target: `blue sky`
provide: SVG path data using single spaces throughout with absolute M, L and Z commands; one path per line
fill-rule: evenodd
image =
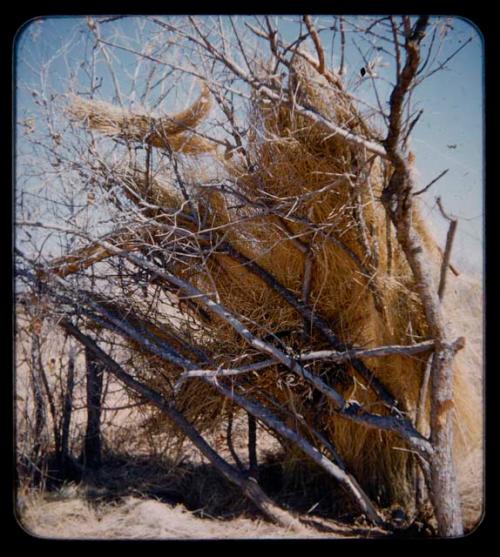
M 444 70 L 436 73 L 420 86 L 414 100 L 424 112 L 412 135 L 411 148 L 416 157 L 415 165 L 417 181 L 422 187 L 448 167 L 449 172 L 422 197 L 423 213 L 430 221 L 443 246 L 447 224 L 436 209 L 435 196 L 440 195 L 448 212 L 460 220 L 452 259 L 466 271 L 480 271 L 482 266 L 483 242 L 483 46 L 479 32 L 466 20 L 451 18 L 448 30 L 450 41 L 444 41 L 444 48 L 437 58 L 440 62 L 444 61 L 456 47 L 472 39 Z M 72 71 L 78 72 L 78 63 L 86 49 L 92 44 L 83 18 L 49 18 L 39 22 L 33 22 L 26 26 L 18 36 L 16 61 L 17 73 L 17 106 L 19 119 L 36 112 L 32 96 L 23 89 L 29 83 L 40 69 L 42 63 L 52 57 L 60 45 L 70 40 L 74 43 L 67 64 L 61 59 L 54 59 L 48 76 L 54 89 L 64 93 L 69 87 L 68 79 Z M 351 46 L 346 51 L 347 79 L 359 81 L 358 95 L 373 99 L 370 82 L 362 83 L 359 79 L 359 67 L 363 64 L 356 49 Z M 285 36 L 292 35 L 297 31 L 285 18 L 277 18 L 276 22 Z M 127 33 L 133 32 L 135 21 L 130 18 L 117 23 Z M 135 63 L 134 56 L 121 53 L 120 58 L 132 70 Z M 330 49 L 328 42 L 325 50 L 334 56 L 326 62 L 339 63 L 336 51 Z M 109 80 L 102 89 L 111 101 L 112 88 Z M 381 72 L 390 72 L 392 68 L 382 69 Z
M 414 130 L 412 148 L 416 155 L 416 166 L 424 185 L 446 168 L 451 170 L 429 190 L 424 199 L 427 210 L 435 204 L 435 195 L 441 196 L 449 213 L 459 218 L 455 258 L 461 259 L 461 264 L 478 268 L 482 262 L 483 230 L 483 196 L 484 188 L 483 165 L 484 150 L 483 139 L 484 128 L 483 47 L 481 36 L 471 24 L 456 18 L 453 23 L 457 33 L 473 39 L 450 64 L 449 69 L 436 73 L 423 83 L 418 93 L 418 99 L 426 110 L 420 124 Z M 438 217 L 433 219 L 442 238 L 446 222 Z

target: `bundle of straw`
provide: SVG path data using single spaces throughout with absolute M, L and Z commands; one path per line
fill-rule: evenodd
M 207 86 L 203 83 L 201 92 L 197 100 L 189 107 L 179 113 L 170 116 L 154 117 L 145 113 L 133 113 L 105 102 L 85 99 L 73 94 L 69 95 L 69 103 L 68 113 L 71 118 L 85 123 L 89 128 L 111 137 L 116 137 L 124 140 L 142 142 L 157 148 L 193 155 L 209 152 L 213 148 L 213 144 L 205 138 L 195 135 L 194 130 L 197 126 L 208 114 L 211 108 L 211 99 Z
M 245 147 L 251 166 L 221 157 L 235 191 L 230 193 L 208 187 L 198 193 L 198 206 L 216 247 L 218 230 L 223 230 L 223 240 L 262 268 L 324 319 L 344 343 L 367 347 L 408 344 L 427 339 L 429 332 L 412 274 L 379 198 L 389 169 L 359 146 L 352 146 L 295 111 L 293 100 L 273 105 L 254 94 L 250 116 L 252 123 Z M 273 403 L 293 409 L 287 420 L 320 448 L 303 424 L 309 424 L 328 437 L 363 487 L 382 502 L 409 504 L 414 485 L 415 458 L 401 440 L 391 433 L 370 429 L 338 416 L 327 401 L 302 380 L 288 381 L 282 366 L 276 365 L 237 381 L 238 388 L 266 404 Z M 325 348 L 325 341 L 286 301 L 247 266 L 215 248 L 195 265 L 193 253 L 186 259 L 179 255 L 171 264 L 171 270 L 205 292 L 215 292 L 220 303 L 243 320 L 253 334 L 280 340 L 296 353 Z M 71 115 L 104 134 L 193 155 L 207 151 L 192 134 L 184 144 L 188 127 L 191 131 L 207 116 L 210 104 L 206 86 L 193 106 L 175 116 L 158 118 L 128 113 L 107 104 L 72 98 Z M 288 87 L 295 101 L 316 111 L 339 126 L 369 140 L 376 135 L 340 86 L 334 86 L 302 57 L 294 57 Z M 396 355 L 365 359 L 367 365 L 398 401 L 400 409 L 414 420 L 417 413 L 423 378 L 429 354 L 408 357 Z M 455 371 L 455 458 L 460 462 L 477 449 L 481 442 L 481 426 L 477 419 L 479 399 L 468 372 L 458 361 Z M 230 368 L 234 361 L 247 362 L 253 357 L 245 342 L 223 319 L 212 316 L 205 321 L 193 312 L 200 332 L 190 339 L 211 360 Z M 226 401 L 198 380 L 185 382 L 175 401 L 193 424 L 204 430 L 217 430 L 223 424 L 227 409 Z M 358 376 L 350 364 L 316 363 L 310 368 L 350 400 L 385 413 L 371 387 Z M 173 385 L 182 371 L 145 355 L 141 366 L 143 378 L 167 395 L 170 391 L 157 371 L 158 366 Z M 170 209 L 180 201 L 156 185 L 145 194 L 138 177 L 135 188 L 157 205 Z M 413 220 L 438 271 L 440 254 L 416 207 Z M 478 518 L 478 504 L 470 506 L 470 482 L 463 476 L 460 488 L 472 522 Z M 158 316 L 162 331 L 169 331 L 168 319 Z M 296 459 L 296 450 L 291 448 L 287 457 L 290 463 Z M 429 400 L 422 409 L 429 423 Z M 239 194 L 247 201 L 243 204 L 233 202 Z M 187 331 L 179 327 L 175 334 L 182 337 Z M 183 225 L 194 231 L 187 219 Z M 293 415 L 304 418 L 300 425 Z M 137 315 L 146 313 L 138 306 Z

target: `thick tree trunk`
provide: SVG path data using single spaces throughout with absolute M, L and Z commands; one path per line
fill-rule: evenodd
M 426 315 L 432 338 L 436 339 L 436 350 L 431 370 L 431 440 L 434 450 L 430 460 L 431 468 L 431 495 L 438 523 L 438 532 L 443 536 L 458 536 L 463 534 L 462 517 L 452 454 L 453 440 L 452 422 L 450 411 L 453 407 L 453 364 L 454 352 L 447 337 L 447 328 L 442 314 L 440 301 L 432 277 L 432 272 L 420 241 L 409 225 L 402 225 L 398 231 L 414 275 Z
M 438 533 L 445 538 L 463 535 L 463 523 L 452 455 L 453 438 L 450 411 L 453 406 L 453 374 L 452 363 L 455 351 L 448 341 L 447 327 L 443 316 L 437 287 L 432 279 L 432 269 L 421 240 L 412 223 L 414 186 L 409 164 L 402 147 L 402 115 L 405 99 L 410 91 L 420 63 L 420 43 L 424 38 L 429 16 L 420 16 L 411 30 L 409 17 L 405 16 L 407 30 L 405 44 L 406 59 L 390 98 L 389 130 L 385 143 L 388 158 L 393 168 L 392 175 L 382 194 L 382 200 L 388 215 L 394 224 L 398 241 L 406 257 L 412 271 L 431 337 L 435 342 L 435 351 L 431 372 L 431 443 L 434 449 L 428 458 L 430 466 L 430 492 L 438 524 Z
M 432 277 L 432 270 L 421 240 L 412 227 L 412 212 L 411 208 L 412 182 L 407 166 L 402 165 L 394 174 L 384 199 L 385 204 L 395 226 L 398 240 L 414 275 L 417 290 L 424 309 L 430 335 L 435 341 L 435 353 L 431 370 L 431 443 L 434 449 L 430 459 L 431 485 L 431 496 L 438 524 L 438 531 L 441 536 L 451 537 L 463 535 L 463 526 L 460 503 L 452 456 L 453 436 L 450 412 L 453 406 L 453 370 L 452 366 L 455 350 L 449 341 L 446 324 L 442 311 L 437 289 Z

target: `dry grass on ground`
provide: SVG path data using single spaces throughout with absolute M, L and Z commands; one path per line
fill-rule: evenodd
M 315 519 L 315 526 L 304 526 L 302 531 L 292 532 L 259 519 L 241 518 L 226 520 L 203 519 L 196 516 L 182 505 L 169 505 L 156 500 L 131 497 L 125 499 L 118 504 L 105 504 L 95 507 L 77 495 L 70 496 L 56 501 L 46 497 L 30 500 L 21 522 L 26 530 L 33 535 L 46 538 L 65 539 L 224 539 L 321 538 L 375 537 L 381 534 L 379 530 L 371 528 L 356 528 L 330 520 Z

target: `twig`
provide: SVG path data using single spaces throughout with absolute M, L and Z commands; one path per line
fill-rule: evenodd
M 309 248 L 306 255 L 305 254 L 304 265 L 303 281 L 302 290 L 302 300 L 305 304 L 309 304 L 309 296 L 311 287 L 312 269 L 313 260 L 314 256 L 310 245 Z
M 421 80 L 426 79 L 435 73 L 443 69 L 448 62 L 453 58 L 464 48 L 472 41 L 472 37 L 468 37 L 470 38 L 463 44 L 459 47 L 450 55 L 442 62 L 435 68 L 423 77 Z
M 390 16 L 389 19 L 390 20 L 394 46 L 395 50 L 396 70 L 396 79 L 399 77 L 401 69 L 401 57 L 400 48 L 397 35 L 397 28 L 393 16 Z
M 342 76 L 344 75 L 345 53 L 345 32 L 344 27 L 343 18 L 341 15 L 339 18 L 339 25 L 341 45 L 341 56 L 339 70 L 339 75 Z
M 450 169 L 446 169 L 442 172 L 428 184 L 425 187 L 418 191 L 413 193 L 414 196 L 416 196 L 426 192 L 429 188 L 444 176 L 449 170 Z
M 422 110 L 419 110 L 416 116 L 411 122 L 408 127 L 408 129 L 405 134 L 404 140 L 403 141 L 403 145 L 406 146 L 410 135 L 416 125 L 420 119 L 424 112 L 423 108 Z
M 245 469 L 234 447 L 232 439 L 233 417 L 233 411 L 231 410 L 228 415 L 226 433 L 226 439 L 228 448 L 239 470 L 242 471 Z
M 212 369 L 193 369 L 182 373 L 179 378 L 174 388 L 174 391 L 179 391 L 183 383 L 187 380 L 193 378 L 211 377 L 215 378 L 232 376 L 244 374 L 255 371 L 261 370 L 277 364 L 276 359 L 267 359 L 265 360 L 237 368 L 222 368 L 214 370 Z
M 439 300 L 443 300 L 446 285 L 447 273 L 453 243 L 458 223 L 457 219 L 453 219 L 446 214 L 442 206 L 441 199 L 439 196 L 436 200 L 442 216 L 450 222 L 449 228 L 447 233 L 446 244 L 441 267 L 440 279 L 438 291 Z
M 387 265 L 386 272 L 389 277 L 392 272 L 392 248 L 391 225 L 391 220 L 387 214 L 386 219 L 386 251 Z

